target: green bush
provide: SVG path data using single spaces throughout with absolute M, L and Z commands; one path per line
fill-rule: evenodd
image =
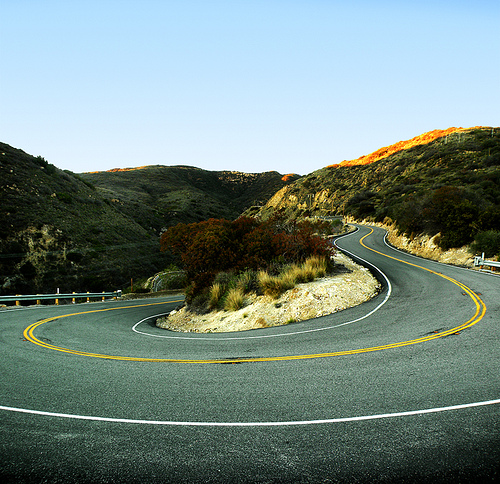
M 161 276 L 161 283 L 160 290 L 168 290 L 183 289 L 187 284 L 187 278 L 185 273 L 181 271 L 177 271 L 172 273 L 166 273 Z
M 63 202 L 67 204 L 71 204 L 73 201 L 73 199 L 71 195 L 65 192 L 59 192 L 55 194 L 58 200 Z
M 258 289 L 257 276 L 256 272 L 252 270 L 246 270 L 237 276 L 236 287 L 241 289 L 244 293 L 257 292 Z

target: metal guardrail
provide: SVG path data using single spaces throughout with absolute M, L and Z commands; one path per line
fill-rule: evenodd
M 481 256 L 475 256 L 474 259 L 474 266 L 477 267 L 484 267 L 482 266 L 491 267 L 500 267 L 500 261 L 489 261 L 484 259 L 484 254 L 483 252 Z
M 92 299 L 100 298 L 103 302 L 107 298 L 117 298 L 121 296 L 123 291 L 119 290 L 111 292 L 91 293 L 90 292 L 80 293 L 65 293 L 47 294 L 25 295 L 16 295 L 0 296 L 0 303 L 5 302 L 14 302 L 18 305 L 20 305 L 21 301 L 37 301 L 37 304 L 41 304 L 41 300 L 54 300 L 56 305 L 58 304 L 60 299 L 72 299 L 74 304 L 77 299 L 86 299 L 88 303 Z
M 176 275 L 185 274 L 185 271 L 179 270 L 181 271 L 167 271 L 156 274 L 152 282 L 151 287 L 151 292 L 157 292 L 162 289 L 161 288 L 163 284 L 165 275 L 166 277 L 170 276 L 170 275 L 174 276 Z

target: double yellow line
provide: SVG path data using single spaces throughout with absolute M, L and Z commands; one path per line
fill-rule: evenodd
M 151 358 L 110 355 L 74 350 L 46 343 L 34 336 L 34 330 L 43 324 L 59 319 L 86 314 L 124 309 L 166 304 L 167 302 L 143 304 L 139 305 L 95 310 L 52 317 L 36 322 L 25 329 L 24 334 L 25 339 L 41 347 L 70 354 L 112 360 L 144 362 L 181 363 L 201 364 L 214 363 L 227 363 L 286 361 L 352 355 L 408 346 L 425 342 L 457 333 L 474 325 L 482 319 L 486 311 L 486 306 L 477 294 L 465 285 L 448 276 L 423 267 L 382 253 L 366 246 L 363 241 L 367 237 L 373 233 L 373 228 L 369 233 L 360 239 L 360 244 L 367 249 L 389 258 L 432 273 L 449 281 L 461 288 L 473 301 L 476 308 L 474 316 L 462 324 L 449 330 L 431 334 L 420 338 L 389 344 L 358 349 L 324 353 L 267 357 L 217 359 L 197 359 Z

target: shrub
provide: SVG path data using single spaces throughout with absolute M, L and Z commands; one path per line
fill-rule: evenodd
M 177 274 L 167 274 L 165 278 L 162 280 L 163 284 L 162 285 L 162 289 L 168 290 L 181 289 L 185 287 L 187 283 L 186 273 L 179 273 Z
M 241 289 L 244 293 L 257 292 L 258 288 L 256 271 L 251 270 L 247 270 L 238 275 L 236 283 L 236 287 Z
M 211 287 L 209 293 L 209 297 L 208 304 L 210 309 L 214 309 L 217 308 L 225 292 L 225 286 L 219 282 L 215 282 Z
M 484 252 L 485 257 L 492 257 L 496 255 L 500 255 L 500 231 L 490 230 L 486 231 L 480 232 L 475 236 L 474 242 L 471 244 L 470 248 L 473 253 L 480 253 Z
M 67 204 L 71 204 L 73 202 L 73 198 L 72 197 L 69 193 L 63 192 L 59 192 L 55 194 L 58 200 L 63 202 Z
M 242 308 L 244 305 L 244 294 L 241 288 L 233 288 L 229 290 L 229 291 L 225 299 L 224 308 L 229 311 L 235 311 Z
M 204 314 L 208 312 L 208 301 L 209 297 L 208 290 L 204 288 L 204 290 L 197 292 L 194 297 L 192 297 L 189 303 L 191 310 L 196 313 L 200 314 Z
M 185 299 L 188 303 L 199 292 L 210 287 L 220 272 L 231 272 L 236 273 L 246 270 L 268 269 L 279 260 L 279 264 L 290 263 L 299 263 L 312 255 L 327 256 L 331 249 L 329 242 L 315 233 L 315 225 L 307 221 L 296 223 L 277 218 L 262 222 L 246 217 L 232 221 L 215 219 L 193 224 L 180 224 L 167 230 L 161 237 L 162 250 L 168 250 L 180 256 L 191 287 Z M 255 275 L 248 274 L 242 277 L 241 282 L 236 282 L 247 290 L 248 286 L 256 286 Z M 274 287 L 279 283 L 273 281 Z
M 214 279 L 214 283 L 219 283 L 225 289 L 231 284 L 232 284 L 234 280 L 234 276 L 233 273 L 229 272 L 221 272 L 217 273 Z

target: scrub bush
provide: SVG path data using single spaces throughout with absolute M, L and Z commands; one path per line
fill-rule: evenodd
M 500 256 L 500 231 L 489 230 L 487 231 L 479 232 L 475 237 L 474 241 L 471 245 L 470 248 L 473 253 L 484 253 L 486 257 Z
M 190 286 L 186 294 L 186 300 L 188 304 L 198 295 L 214 283 L 221 273 L 241 274 L 249 272 L 238 280 L 232 283 L 232 288 L 239 284 L 247 289 L 256 286 L 255 271 L 268 269 L 277 264 L 300 264 L 313 255 L 328 258 L 332 250 L 328 241 L 315 233 L 315 225 L 308 222 L 292 222 L 277 218 L 263 222 L 247 217 L 242 217 L 234 221 L 216 219 L 190 224 L 179 224 L 169 229 L 161 235 L 161 246 L 162 250 L 171 252 L 179 257 L 185 270 Z M 226 288 L 230 287 L 228 281 Z M 274 285 L 280 284 L 275 281 Z
M 242 288 L 233 288 L 229 290 L 229 291 L 225 299 L 224 308 L 229 311 L 235 311 L 242 308 L 244 304 L 244 294 Z

